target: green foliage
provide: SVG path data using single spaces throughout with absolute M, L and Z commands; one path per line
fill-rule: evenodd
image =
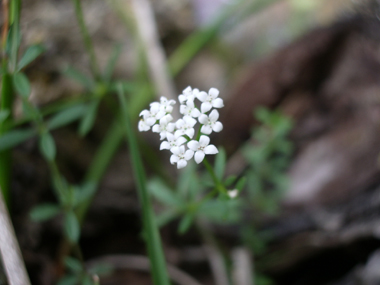
M 94 124 L 97 112 L 98 106 L 100 102 L 100 100 L 98 99 L 91 102 L 90 102 L 86 112 L 84 114 L 80 122 L 79 129 L 79 133 L 82 137 L 86 135 L 92 128 Z
M 0 151 L 6 150 L 11 148 L 32 137 L 36 134 L 36 131 L 32 129 L 24 129 L 26 130 L 20 129 L 17 129 L 10 131 L 1 136 L 0 145 Z
M 19 94 L 23 97 L 27 99 L 29 97 L 31 90 L 30 84 L 29 81 L 25 75 L 26 74 L 21 73 L 17 73 L 13 75 L 13 82 L 14 88 L 17 92 Z
M 80 84 L 88 90 L 93 90 L 95 84 L 94 80 L 81 72 L 73 67 L 69 66 L 67 68 L 63 70 L 63 74 Z
M 18 61 L 17 67 L 17 71 L 19 71 L 25 67 L 33 61 L 45 51 L 45 49 L 43 46 L 39 45 L 35 45 L 31 46 L 27 49 L 19 62 Z
M 261 211 L 273 214 L 278 210 L 278 202 L 288 185 L 288 180 L 285 174 L 286 169 L 289 164 L 292 152 L 292 145 L 288 138 L 289 133 L 292 127 L 292 122 L 278 111 L 271 112 L 263 108 L 258 108 L 255 112 L 256 119 L 263 124 L 252 132 L 252 140 L 247 145 L 243 147 L 243 154 L 249 165 L 249 169 L 247 172 L 247 183 L 251 201 L 255 207 Z
M 39 148 L 41 153 L 45 158 L 46 160 L 51 161 L 55 159 L 56 153 L 56 148 L 54 140 L 51 134 L 47 132 L 45 132 L 41 134 L 39 142 Z
M 80 225 L 78 220 L 74 212 L 72 211 L 67 211 L 69 212 L 65 213 L 64 220 L 64 231 L 66 236 L 69 240 L 69 241 L 73 243 L 77 243 L 79 239 L 80 235 Z
M 10 115 L 10 111 L 8 110 L 1 110 L 0 113 L 0 123 L 4 122 L 9 116 Z
M 87 109 L 87 105 L 83 104 L 79 104 L 65 109 L 57 113 L 51 117 L 47 124 L 47 127 L 51 130 L 62 127 L 71 123 L 77 120 L 83 116 L 83 113 L 86 113 Z
M 40 222 L 48 220 L 58 215 L 61 211 L 60 207 L 54 204 L 42 204 L 33 208 L 31 212 L 30 213 L 30 219 L 36 222 Z

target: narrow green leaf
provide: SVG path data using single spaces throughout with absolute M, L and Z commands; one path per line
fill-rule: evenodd
M 92 182 L 89 182 L 84 185 L 83 186 L 74 188 L 74 192 L 75 204 L 74 206 L 76 206 L 88 200 L 95 194 L 96 190 L 96 183 Z
M 188 229 L 189 229 L 192 224 L 194 217 L 194 215 L 189 213 L 187 213 L 181 220 L 178 228 L 178 232 L 181 234 L 182 234 L 186 233 Z
M 156 222 L 159 228 L 165 225 L 175 219 L 178 215 L 178 214 L 177 210 L 173 209 L 169 209 L 165 211 L 164 212 L 159 214 L 156 218 Z
M 122 45 L 120 44 L 116 44 L 114 47 L 104 71 L 103 77 L 105 81 L 105 82 L 109 82 L 111 78 L 115 68 L 115 66 L 120 55 L 122 50 Z
M 8 110 L 1 110 L 0 113 L 0 123 L 4 122 L 8 117 L 10 113 L 10 111 Z
M 79 104 L 66 109 L 56 114 L 49 120 L 48 124 L 48 128 L 51 130 L 56 129 L 69 124 L 75 121 L 84 115 L 82 114 L 85 113 L 87 109 L 87 105 L 83 104 Z
M 126 137 L 128 141 L 132 164 L 136 181 L 143 212 L 144 227 L 144 231 L 146 234 L 146 239 L 151 267 L 151 270 L 154 284 L 169 285 L 170 283 L 167 271 L 165 257 L 163 252 L 161 240 L 155 218 L 153 208 L 146 185 L 145 173 L 142 162 L 136 137 L 131 124 L 130 110 L 123 92 L 123 87 L 120 85 L 118 89 L 118 96 L 122 113 L 122 124 L 125 130 Z
M 25 67 L 26 66 L 34 60 L 45 51 L 45 48 L 41 45 L 32 45 L 34 46 L 30 46 L 25 52 L 23 56 L 17 65 L 17 69 L 18 71 Z
M 90 90 L 92 90 L 94 86 L 94 81 L 90 78 L 81 72 L 74 68 L 69 66 L 63 72 L 63 74 L 72 79 L 76 81 L 87 89 Z
M 44 221 L 52 218 L 59 214 L 60 210 L 61 211 L 60 207 L 55 204 L 43 204 L 35 207 L 31 210 L 30 215 L 31 220 L 38 222 Z
M 91 102 L 88 107 L 86 112 L 82 118 L 82 119 L 79 126 L 79 132 L 80 136 L 84 137 L 92 128 L 94 124 L 97 112 L 98 106 L 100 101 L 99 99 Z
M 78 242 L 80 235 L 80 226 L 76 216 L 74 212 L 70 211 L 67 214 L 66 212 L 64 223 L 64 227 L 65 233 L 70 242 L 76 243 Z
M 216 156 L 215 161 L 215 167 L 214 167 L 217 178 L 221 180 L 223 178 L 225 170 L 226 162 L 226 153 L 224 149 L 225 148 L 219 148 L 219 152 Z
M 19 33 L 18 24 L 16 25 L 11 25 L 9 31 L 7 39 L 6 48 L 6 52 L 9 57 L 14 57 L 17 52 L 18 52 L 18 48 L 20 44 L 21 40 L 21 34 Z M 13 2 L 17 2 L 15 1 L 10 1 Z
M 185 204 L 184 203 L 180 198 L 175 195 L 173 191 L 166 186 L 161 180 L 158 179 L 154 179 L 148 183 L 148 188 L 151 194 L 158 200 L 162 203 L 169 206 L 180 207 Z
M 36 133 L 34 129 L 27 129 L 25 130 L 13 130 L 6 133 L 0 137 L 0 151 L 6 150 L 11 148 L 17 145 L 34 136 Z
M 75 275 L 67 275 L 62 278 L 61 278 L 57 284 L 58 285 L 76 285 L 80 284 L 79 276 Z
M 224 182 L 224 184 L 227 188 L 228 187 L 234 183 L 237 178 L 235 175 L 230 175 L 232 176 L 228 176 Z
M 56 152 L 56 148 L 54 140 L 50 133 L 46 132 L 41 135 L 39 143 L 39 148 L 42 155 L 49 161 L 51 161 L 55 159 Z
M 236 189 L 240 190 L 238 191 L 240 192 L 243 188 L 245 185 L 247 181 L 246 177 L 244 176 L 245 177 L 241 177 L 238 181 L 236 185 Z
M 81 262 L 77 259 L 72 257 L 66 257 L 64 261 L 65 264 L 68 269 L 75 273 L 79 273 L 83 271 L 83 267 Z
M 17 73 L 13 75 L 13 83 L 14 87 L 18 94 L 25 98 L 28 98 L 30 94 L 31 90 L 29 81 L 27 77 L 22 73 Z

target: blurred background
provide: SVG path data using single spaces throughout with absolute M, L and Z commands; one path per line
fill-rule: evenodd
M 226 266 L 240 276 L 248 275 L 247 279 L 232 276 L 232 284 L 339 285 L 380 284 L 380 178 L 379 171 L 380 131 L 380 2 L 376 0 L 257 0 L 253 1 L 225 0 L 82 0 L 85 21 L 92 39 L 99 68 L 103 70 L 116 45 L 120 51 L 112 78 L 132 85 L 131 103 L 137 114 L 160 96 L 177 96 L 188 86 L 207 91 L 212 87 L 218 88 L 226 106 L 219 112 L 224 130 L 212 137 L 213 143 L 224 148 L 227 155 L 226 173 L 240 175 L 250 167 L 254 169 L 241 196 L 253 197 L 253 202 L 239 212 L 240 218 L 232 221 L 206 222 L 218 244 L 221 254 L 214 254 L 208 239 L 191 226 L 184 235 L 177 232 L 179 217 L 162 226 L 161 232 L 166 258 L 171 265 L 191 276 L 201 284 L 224 285 L 212 260 L 223 255 L 232 255 Z M 146 254 L 141 232 L 140 210 L 126 144 L 122 143 L 109 164 L 84 222 L 80 241 L 85 261 L 89 264 L 99 261 L 110 262 L 114 270 L 101 278 L 101 284 L 151 284 L 145 259 L 141 260 Z M 42 44 L 47 50 L 24 70 L 31 82 L 31 102 L 42 109 L 87 96 L 88 92 L 79 81 L 66 74 L 69 66 L 90 77 L 90 61 L 85 49 L 72 2 L 67 0 L 22 1 L 21 24 L 21 51 L 31 44 Z M 47 166 L 39 154 L 37 138 L 31 138 L 14 148 L 12 174 L 12 218 L 32 284 L 55 284 L 64 271 L 58 262 L 62 249 L 62 219 L 58 217 L 42 223 L 30 222 L 29 211 L 40 203 L 54 201 Z M 57 146 L 57 162 L 62 173 L 70 183 L 79 183 L 89 167 L 100 143 L 106 138 L 112 122 L 114 101 L 100 103 L 92 130 L 84 137 L 78 136 L 75 122 L 52 132 Z M 160 142 L 154 134 L 144 133 L 138 135 L 149 179 L 156 176 L 177 178 L 183 175 L 169 164 L 169 154 L 157 151 Z M 22 116 L 22 104 L 16 100 L 14 111 L 16 120 Z M 286 160 L 282 160 L 278 176 L 275 165 L 285 152 Z M 281 193 L 272 194 L 277 184 Z M 164 207 L 157 201 L 157 213 Z M 7 284 L 2 273 L 0 284 Z M 125 259 L 112 259 L 117 254 Z

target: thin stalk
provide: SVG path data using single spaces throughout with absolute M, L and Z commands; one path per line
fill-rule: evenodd
M 0 111 L 8 111 L 9 113 L 8 118 L 2 122 L 0 122 L 0 137 L 10 129 L 9 125 L 12 120 L 12 110 L 14 94 L 12 84 L 12 78 L 8 68 L 8 59 L 5 53 L 9 23 L 11 20 L 13 28 L 12 31 L 13 35 L 11 45 L 11 50 L 10 59 L 14 66 L 16 66 L 18 49 L 18 41 L 17 41 L 19 30 L 19 24 L 20 2 L 19 0 L 15 0 L 11 3 L 12 7 L 11 14 L 9 10 L 8 1 L 3 0 L 2 4 L 4 19 L 7 22 L 4 22 L 2 33 L 2 42 L 1 42 L 3 53 L 2 68 L 3 72 L 1 88 Z M 8 207 L 10 206 L 10 193 L 11 171 L 11 150 L 0 151 L 0 185 L 5 202 Z
M 13 92 L 11 75 L 7 73 L 3 75 L 2 80 L 0 110 L 6 110 L 10 112 L 7 119 L 0 123 L 0 137 L 9 130 L 9 125 L 11 120 L 11 113 L 13 102 Z M 12 160 L 11 155 L 11 150 L 0 151 L 0 185 L 5 202 L 9 209 L 10 203 L 10 193 L 11 171 Z
M 100 146 L 97 151 L 93 160 L 85 176 L 83 184 L 92 183 L 93 187 L 97 188 L 99 183 L 104 175 L 110 162 L 119 146 L 121 142 L 123 135 L 123 130 L 120 125 L 119 121 L 119 117 L 117 117 L 110 128 Z M 76 212 L 80 223 L 83 223 L 85 216 L 95 194 L 90 198 L 90 199 L 79 206 Z
M 119 100 L 121 104 L 123 121 L 122 122 L 129 146 L 133 168 L 141 205 L 142 205 L 143 213 L 144 231 L 146 235 L 146 240 L 153 278 L 154 284 L 159 285 L 168 285 L 170 284 L 167 271 L 166 263 L 163 251 L 160 237 L 157 225 L 155 219 L 152 205 L 146 185 L 145 171 L 144 170 L 136 138 L 132 129 L 131 120 L 126 100 L 123 93 L 122 86 L 120 86 L 118 94 Z
M 80 0 L 72 0 L 75 8 L 76 17 L 79 24 L 83 39 L 86 50 L 90 58 L 91 71 L 95 79 L 98 80 L 100 79 L 100 74 L 99 67 L 97 62 L 93 45 L 89 32 L 87 28 L 84 20 L 84 16 Z
M 207 170 L 210 174 L 214 182 L 215 186 L 218 190 L 219 192 L 223 194 L 227 194 L 227 191 L 224 186 L 222 182 L 218 179 L 212 167 L 206 158 L 203 161 L 203 163 L 205 166 Z

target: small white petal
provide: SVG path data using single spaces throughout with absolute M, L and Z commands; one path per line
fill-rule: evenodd
M 203 114 L 199 116 L 198 121 L 202 124 L 207 124 L 209 120 L 208 121 L 208 116 L 204 114 Z
M 170 145 L 168 141 L 163 141 L 160 145 L 160 150 L 167 149 L 169 150 L 170 149 Z
M 179 157 L 178 156 L 173 154 L 172 156 L 171 154 L 170 160 L 171 164 L 177 163 L 179 159 Z
M 177 164 L 177 169 L 179 169 L 183 168 L 187 165 L 187 161 L 183 159 L 182 159 L 178 161 Z
M 207 145 L 209 146 L 205 147 L 204 152 L 207 154 L 214 154 L 218 153 L 218 149 L 213 145 Z
M 184 118 L 185 123 L 192 127 L 196 124 L 196 120 L 194 118 L 187 116 L 185 117 Z
M 177 146 L 179 146 L 183 144 L 187 141 L 184 137 L 180 136 L 182 137 L 179 137 L 176 141 Z
M 158 120 L 162 118 L 164 115 L 165 117 L 165 111 L 161 110 L 156 114 L 155 118 Z
M 158 133 L 160 132 L 160 126 L 157 124 L 153 126 L 152 129 L 153 132 Z
M 148 110 L 144 110 L 140 112 L 139 116 L 144 116 L 145 117 L 150 115 L 150 112 Z
M 208 145 L 210 141 L 210 138 L 208 136 L 202 135 L 199 140 L 199 146 L 204 147 Z
M 192 91 L 192 88 L 189 86 L 185 88 L 182 92 L 184 93 L 188 93 Z
M 212 130 L 211 126 L 207 125 L 203 125 L 201 129 L 201 132 L 205 134 L 211 134 Z
M 150 118 L 146 118 L 145 121 L 147 125 L 152 126 L 156 123 L 157 120 L 155 118 L 149 117 Z
M 174 133 L 175 138 L 176 137 L 177 138 L 183 135 L 184 135 L 184 131 L 181 129 L 180 129 L 178 130 Z
M 185 102 L 187 98 L 186 96 L 181 94 L 181 95 L 178 96 L 179 101 L 181 104 Z
M 214 132 L 220 132 L 223 128 L 223 126 L 221 122 L 215 122 L 217 123 L 213 124 L 212 128 Z
M 187 143 L 188 148 L 194 151 L 197 151 L 199 147 L 199 142 L 195 140 L 193 140 Z
M 194 156 L 194 158 L 197 164 L 198 164 L 203 161 L 204 157 L 205 157 L 205 153 L 202 151 L 197 151 Z
M 167 136 L 168 141 L 170 142 L 174 140 L 175 139 L 174 134 L 170 133 L 168 133 Z
M 138 126 L 138 128 L 140 132 L 144 131 L 148 131 L 150 128 L 151 127 L 144 122 L 146 121 L 140 120 Z
M 180 120 L 177 120 L 175 124 L 176 124 L 177 129 L 183 128 L 182 127 L 185 123 L 183 119 L 178 119 Z
M 181 105 L 180 108 L 180 112 L 181 114 L 185 114 L 187 110 L 187 106 L 185 105 Z
M 227 192 L 228 196 L 232 199 L 237 197 L 239 193 L 238 189 L 233 189 L 235 190 L 230 190 Z
M 208 96 L 206 92 L 202 91 L 203 92 L 200 92 L 196 95 L 198 99 L 202 102 L 204 102 L 206 100 Z
M 155 113 L 159 112 L 161 105 L 161 104 L 157 102 L 154 102 L 149 105 L 151 106 L 150 111 L 151 113 Z
M 193 129 L 195 128 L 191 128 L 185 131 L 186 136 L 187 135 L 191 138 L 193 138 L 195 130 Z
M 191 116 L 195 118 L 200 116 L 201 113 L 200 112 L 198 109 L 193 109 L 191 112 Z
M 213 98 L 214 98 L 218 97 L 219 93 L 219 90 L 215 88 L 210 88 L 209 92 L 207 93 Z
M 167 132 L 168 131 L 162 131 L 164 132 L 160 132 L 160 140 L 162 140 L 166 138 Z
M 180 147 L 173 147 L 172 149 L 171 147 L 171 151 L 174 155 L 178 156 L 181 152 Z
M 211 122 L 216 122 L 218 120 L 219 116 L 219 115 L 218 111 L 214 109 L 209 115 L 209 118 Z
M 173 132 L 175 128 L 175 124 L 174 123 L 170 123 L 166 126 L 166 130 L 170 133 L 172 133 Z
M 221 98 L 217 98 L 212 101 L 212 106 L 215 108 L 220 108 L 224 107 L 224 104 L 222 99 Z
M 185 152 L 185 156 L 184 156 L 186 160 L 190 160 L 193 156 L 194 155 L 194 151 L 192 150 L 188 150 Z
M 212 107 L 212 104 L 209 102 L 205 102 L 201 104 L 201 112 L 204 113 L 208 112 Z

